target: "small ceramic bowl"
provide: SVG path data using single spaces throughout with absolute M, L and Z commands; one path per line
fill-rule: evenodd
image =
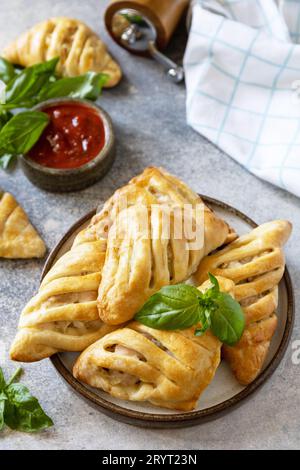
M 51 168 L 41 165 L 34 161 L 27 155 L 21 155 L 20 160 L 21 166 L 25 174 L 32 183 L 43 189 L 54 192 L 67 192 L 81 190 L 95 183 L 105 175 L 113 163 L 115 156 L 115 138 L 111 118 L 105 111 L 90 101 L 68 98 L 58 98 L 45 101 L 34 107 L 33 110 L 41 110 L 47 106 L 73 102 L 95 109 L 103 121 L 105 132 L 105 142 L 104 146 L 98 155 L 91 161 L 75 169 L 57 169 Z

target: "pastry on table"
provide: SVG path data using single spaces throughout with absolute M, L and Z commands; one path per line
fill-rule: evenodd
M 55 17 L 39 23 L 21 35 L 14 41 L 5 48 L 1 55 L 12 63 L 26 67 L 58 57 L 60 58 L 59 62 L 56 69 L 58 74 L 67 77 L 71 77 L 81 75 L 91 71 L 108 74 L 109 78 L 104 87 L 112 87 L 117 85 L 121 78 L 122 73 L 120 67 L 112 58 L 108 52 L 106 46 L 97 34 L 81 21 L 65 17 Z
M 246 235 L 242 236 L 221 250 L 203 259 L 195 276 L 197 282 L 203 282 L 207 277 L 209 272 L 218 276 L 225 276 L 235 282 L 234 293 L 236 300 L 240 302 L 245 314 L 246 322 L 246 327 L 242 337 L 238 344 L 233 347 L 223 345 L 223 355 L 231 367 L 238 381 L 242 384 L 246 385 L 252 382 L 260 373 L 267 355 L 277 324 L 276 310 L 278 303 L 278 285 L 283 275 L 285 267 L 285 259 L 282 247 L 289 238 L 292 227 L 288 221 L 278 220 L 263 224 Z
M 276 286 L 266 294 L 264 294 L 258 290 L 254 300 L 251 299 L 248 307 L 248 298 L 240 299 L 240 303 L 243 309 L 246 320 L 246 326 L 242 337 L 238 344 L 233 347 L 224 345 L 222 349 L 222 354 L 224 358 L 229 364 L 237 380 L 243 385 L 247 385 L 254 381 L 261 371 L 268 353 L 272 338 L 276 330 L 278 320 L 276 314 L 276 309 L 278 305 L 278 287 Z
M 90 225 L 89 229 L 93 237 L 96 231 L 98 238 L 107 238 L 110 229 L 119 212 L 125 208 L 133 205 L 140 204 L 148 205 L 152 204 L 167 205 L 173 207 L 188 204 L 194 207 L 198 204 L 203 205 L 202 199 L 184 183 L 161 168 L 153 167 L 148 167 L 142 173 L 135 177 L 126 185 L 117 190 L 109 200 L 104 204 L 102 208 L 94 217 Z M 205 237 L 208 241 L 211 235 L 210 230 L 214 229 L 220 232 L 219 236 L 224 238 L 224 244 L 229 243 L 236 238 L 236 234 L 232 228 L 223 220 L 218 217 L 204 204 L 204 214 L 205 222 L 204 227 Z
M 81 351 L 108 331 L 115 329 L 103 324 L 99 317 L 96 302 L 97 293 L 101 278 L 101 274 L 107 246 L 107 233 L 114 218 L 119 212 L 118 204 L 119 199 L 115 194 L 105 205 L 101 213 L 96 216 L 96 220 L 89 227 L 78 234 L 71 250 L 58 261 L 52 268 L 44 280 L 37 295 L 30 301 L 23 311 L 21 316 L 18 333 L 11 350 L 12 359 L 23 361 L 35 361 L 51 355 L 58 351 Z M 147 203 L 156 201 L 150 190 L 132 184 L 117 191 L 116 194 L 127 193 L 129 204 L 133 205 L 140 197 L 142 201 Z M 222 233 L 224 240 L 229 232 L 228 224 L 216 218 Z M 158 174 L 162 181 L 162 173 L 158 170 L 152 169 L 145 172 L 149 176 L 149 172 Z M 209 217 L 215 218 L 213 214 L 207 209 Z
M 85 230 L 79 234 L 73 247 L 56 262 L 45 277 L 37 293 L 27 304 L 21 314 L 19 325 L 19 329 L 11 347 L 10 353 L 11 359 L 16 361 L 29 362 L 37 361 L 50 356 L 60 351 L 81 351 L 113 329 L 109 326 L 104 324 L 99 318 L 97 307 L 97 295 L 105 256 L 106 242 L 87 236 Z
M 149 297 L 165 285 L 176 284 L 187 280 L 196 270 L 203 257 L 223 244 L 231 233 L 227 224 L 206 207 L 200 197 L 179 180 L 158 169 L 149 168 L 140 176 L 133 179 L 129 185 L 121 190 L 96 218 L 98 225 L 102 222 L 102 214 L 112 214 L 119 197 L 124 197 L 125 191 L 129 203 L 127 208 L 117 212 L 108 232 L 106 257 L 99 288 L 98 303 L 100 319 L 109 324 L 116 325 L 131 320 Z M 193 234 L 185 234 L 185 226 L 193 226 Z M 175 227 L 182 227 L 181 234 L 176 233 Z M 190 211 L 182 210 L 186 205 L 190 206 Z M 197 217 L 199 208 L 201 216 Z M 98 233 L 102 235 L 103 227 Z
M 172 409 L 187 411 L 194 409 L 201 394 L 211 382 L 220 363 L 221 347 L 222 343 L 209 331 L 198 337 L 194 335 L 195 327 L 180 331 L 165 331 L 153 329 L 134 321 L 123 328 L 118 329 L 102 338 L 82 353 L 74 365 L 73 373 L 76 378 L 89 385 L 103 390 L 114 397 L 125 400 L 138 401 L 147 401 L 156 406 Z M 234 283 L 228 279 L 218 278 L 221 291 L 231 293 Z M 200 289 L 204 291 L 212 286 L 208 280 Z
M 46 247 L 44 242 L 31 224 L 26 214 L 11 194 L 6 192 L 0 192 L 0 258 L 10 258 L 14 259 L 23 258 L 40 258 L 44 256 L 46 251 Z

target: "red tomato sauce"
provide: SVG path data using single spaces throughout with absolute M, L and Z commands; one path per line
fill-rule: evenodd
M 50 121 L 38 141 L 28 153 L 29 157 L 39 164 L 48 167 L 58 169 L 71 169 L 79 167 L 94 159 L 99 153 L 105 145 L 105 131 L 103 122 L 101 118 L 93 108 L 76 103 L 71 102 L 47 106 L 41 110 L 49 115 Z

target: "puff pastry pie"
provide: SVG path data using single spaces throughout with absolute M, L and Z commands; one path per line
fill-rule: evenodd
M 106 258 L 99 288 L 98 305 L 100 318 L 106 323 L 116 325 L 132 319 L 134 315 L 149 297 L 165 285 L 176 284 L 189 278 L 197 268 L 200 261 L 203 257 L 223 244 L 232 234 L 227 224 L 206 207 L 200 197 L 179 180 L 160 169 L 149 168 L 141 175 L 133 179 L 128 185 L 117 192 L 94 220 L 97 227 L 98 236 L 104 237 L 104 226 L 109 227 L 106 231 L 108 234 Z M 199 238 L 197 244 L 191 245 L 191 241 L 183 229 L 187 225 L 194 227 L 194 236 Z M 127 209 L 117 210 L 119 199 L 127 197 Z M 175 227 L 182 227 L 181 236 L 175 233 Z M 203 210 L 203 217 L 197 218 L 197 210 Z M 168 218 L 170 218 L 169 231 L 165 231 Z M 182 209 L 188 205 L 191 212 Z
M 80 356 L 74 366 L 73 373 L 76 378 L 91 386 L 101 389 L 113 396 L 120 399 L 136 401 L 147 401 L 159 407 L 188 411 L 194 409 L 201 394 L 213 379 L 220 361 L 221 342 L 208 331 L 200 337 L 194 336 L 194 328 L 181 331 L 162 331 L 153 329 L 136 322 L 130 324 L 107 335 L 84 351 Z M 233 281 L 218 278 L 221 290 L 230 292 L 234 285 Z M 204 291 L 210 286 L 210 282 L 206 282 L 200 289 Z
M 119 83 L 121 76 L 121 70 L 119 66 L 112 58 L 108 52 L 105 45 L 97 34 L 92 31 L 89 27 L 79 20 L 63 17 L 55 17 L 47 20 L 36 25 L 32 28 L 24 33 L 18 38 L 4 49 L 1 55 L 11 62 L 26 67 L 58 57 L 61 57 L 57 67 L 57 72 L 61 75 L 70 77 L 80 75 L 90 71 L 105 73 L 109 75 L 109 79 L 105 86 L 112 87 Z
M 44 256 L 46 251 L 46 247 L 43 241 L 29 221 L 27 216 L 23 209 L 18 204 L 14 197 L 9 193 L 0 192 L 0 258 L 39 258 Z
M 246 319 L 246 327 L 240 342 L 233 347 L 223 346 L 223 357 L 228 361 L 238 381 L 243 384 L 249 384 L 255 379 L 262 369 L 272 338 L 276 329 L 277 319 L 275 312 L 278 301 L 278 285 L 283 275 L 285 266 L 285 259 L 282 247 L 288 239 L 292 228 L 290 222 L 279 220 L 261 225 L 248 234 L 241 237 L 221 250 L 203 259 L 195 276 L 198 283 L 206 279 L 208 272 L 221 276 L 225 276 L 235 282 L 234 293 L 235 297 L 240 303 L 244 311 Z
M 37 361 L 50 356 L 59 351 L 81 351 L 107 333 L 112 331 L 112 327 L 104 324 L 99 318 L 97 307 L 97 295 L 105 253 L 106 245 L 105 241 L 94 239 L 85 230 L 77 236 L 76 242 L 71 249 L 59 259 L 45 277 L 37 294 L 26 305 L 21 315 L 19 323 L 19 330 L 13 342 L 10 352 L 11 358 L 16 361 L 29 362 Z
M 166 172 L 163 168 L 148 167 L 139 175 L 135 177 L 126 185 L 117 190 L 113 195 L 103 206 L 93 219 L 89 229 L 93 236 L 97 232 L 97 237 L 102 239 L 107 238 L 110 229 L 118 214 L 125 208 L 131 207 L 132 205 L 141 204 L 148 206 L 152 204 L 165 205 L 173 207 L 188 204 L 194 207 L 198 204 L 203 205 L 201 198 L 184 183 L 180 180 Z M 208 207 L 204 205 L 204 231 L 206 240 L 208 241 L 216 236 L 223 239 L 225 244 L 229 243 L 236 238 L 236 233 L 226 222 L 215 215 Z

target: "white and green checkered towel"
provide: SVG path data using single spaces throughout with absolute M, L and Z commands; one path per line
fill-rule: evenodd
M 300 0 L 199 0 L 194 2 L 190 35 L 184 61 L 187 90 L 187 119 L 191 126 L 218 146 L 254 174 L 299 196 L 300 196 L 300 46 Z

